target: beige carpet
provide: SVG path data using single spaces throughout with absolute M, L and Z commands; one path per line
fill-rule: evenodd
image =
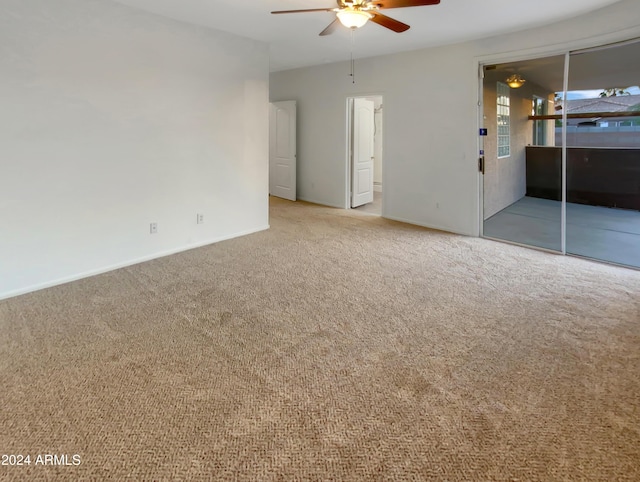
M 272 199 L 271 230 L 0 302 L 0 454 L 31 454 L 31 466 L 0 466 L 1 480 L 521 480 L 640 480 L 640 272 L 473 238 L 460 237 L 392 222 L 375 216 Z M 70 456 L 64 466 L 34 464 L 38 455 Z

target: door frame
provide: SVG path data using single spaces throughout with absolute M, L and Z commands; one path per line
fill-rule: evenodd
M 640 26 L 625 29 L 588 38 L 583 38 L 550 45 L 478 56 L 473 59 L 476 69 L 477 77 L 475 88 L 478 101 L 478 110 L 476 130 L 474 135 L 476 136 L 477 154 L 482 150 L 482 140 L 478 134 L 480 128 L 484 128 L 483 115 L 484 110 L 483 93 L 483 81 L 482 74 L 484 65 L 514 62 L 559 55 L 569 55 L 573 51 L 600 47 L 626 41 L 630 39 L 640 37 Z M 477 213 L 479 223 L 478 236 L 483 237 L 484 208 L 483 175 L 477 168 L 477 157 L 474 157 L 478 183 L 479 207 Z M 532 246 L 525 246 L 530 248 L 545 251 L 545 249 Z
M 571 66 L 571 59 L 575 55 L 591 51 L 613 48 L 640 41 L 640 28 L 632 30 L 636 33 L 624 32 L 589 39 L 588 43 L 584 42 L 574 42 L 566 44 L 556 49 L 541 49 L 534 54 L 520 55 L 516 52 L 506 56 L 491 56 L 475 59 L 478 63 L 478 128 L 484 128 L 484 66 L 494 64 L 524 61 L 548 57 L 564 57 L 564 68 L 562 92 L 565 100 L 569 89 L 569 81 Z M 567 140 L 567 110 L 563 108 L 562 117 L 561 173 L 560 234 L 560 250 L 551 250 L 542 247 L 500 239 L 488 238 L 511 244 L 521 245 L 528 248 L 549 251 L 557 254 L 581 257 L 582 255 L 567 251 Z M 484 172 L 478 172 L 479 211 L 479 235 L 484 238 Z M 618 263 L 597 257 L 585 256 L 589 259 L 610 264 L 618 264 Z M 483 144 L 483 138 L 478 136 L 478 149 L 482 154 Z M 621 265 L 627 267 L 625 263 Z
M 351 150 L 352 146 L 352 110 L 353 99 L 360 98 L 365 98 L 380 97 L 382 106 L 384 103 L 384 93 L 369 93 L 367 94 L 356 94 L 345 96 L 345 161 L 344 167 L 345 173 L 344 208 L 351 209 L 351 203 L 352 167 L 351 169 L 352 154 Z M 383 126 L 382 131 L 382 170 L 381 174 L 382 184 L 382 208 L 381 217 L 384 217 L 386 211 L 385 206 L 385 198 L 384 193 L 386 182 L 386 171 L 387 162 L 385 162 L 385 147 L 386 149 L 384 122 L 384 108 L 382 111 Z

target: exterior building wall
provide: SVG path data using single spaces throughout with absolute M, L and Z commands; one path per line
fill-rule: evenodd
M 517 89 L 510 89 L 510 125 L 511 141 L 510 156 L 498 158 L 497 151 L 497 121 L 496 90 L 497 82 L 504 82 L 506 76 L 503 70 L 486 71 L 484 82 L 483 94 L 484 116 L 484 126 L 489 130 L 484 142 L 485 169 L 484 182 L 484 220 L 488 218 L 525 196 L 526 190 L 526 146 L 532 145 L 533 139 L 533 121 L 527 119 L 532 110 L 532 100 L 534 95 L 552 101 L 553 95 L 543 88 L 530 82 L 526 82 L 523 86 Z M 551 128 L 547 126 L 546 138 L 552 140 L 553 136 L 549 132 Z

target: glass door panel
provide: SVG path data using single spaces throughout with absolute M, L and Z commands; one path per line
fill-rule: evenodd
M 629 266 L 640 267 L 640 90 L 637 85 L 640 80 L 640 42 L 636 42 L 571 54 L 567 99 L 561 103 L 567 117 L 567 136 L 566 249 L 568 253 Z
M 483 236 L 557 251 L 561 251 L 562 149 L 562 136 L 554 135 L 559 122 L 556 113 L 558 93 L 563 90 L 564 56 L 550 57 L 484 67 L 483 92 L 483 119 L 487 134 L 483 138 L 484 164 L 483 187 Z

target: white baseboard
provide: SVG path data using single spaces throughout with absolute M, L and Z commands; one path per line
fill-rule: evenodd
M 404 218 L 393 216 L 389 216 L 385 214 L 384 218 L 405 223 L 414 225 L 447 233 L 452 234 L 465 236 L 472 237 L 479 237 L 478 234 L 475 234 L 462 231 L 453 230 L 452 228 L 440 225 L 434 224 L 428 224 Z
M 138 264 L 171 255 L 195 249 L 227 240 L 251 234 L 269 229 L 269 225 L 211 239 L 174 249 L 156 253 L 139 258 L 128 260 L 124 262 L 115 264 L 60 278 L 50 281 L 33 285 L 2 293 L 0 293 L 0 300 L 6 299 L 44 289 L 64 284 L 108 272 Z

